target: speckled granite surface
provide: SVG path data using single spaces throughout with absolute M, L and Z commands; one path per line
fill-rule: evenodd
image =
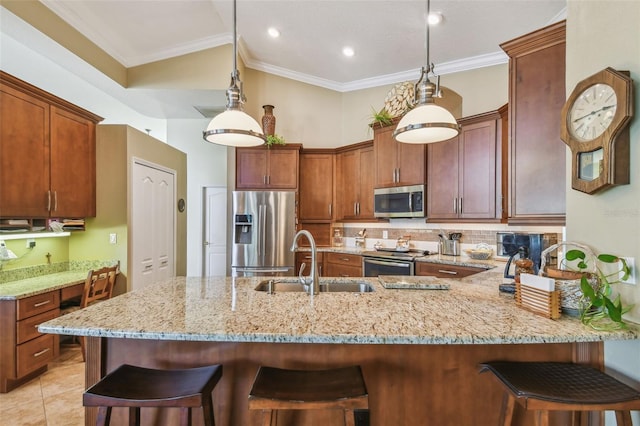
M 586 327 L 575 318 L 563 317 L 556 321 L 543 318 L 517 308 L 513 299 L 499 295 L 498 285 L 502 280 L 502 268 L 495 268 L 460 280 L 440 279 L 451 289 L 436 291 L 391 290 L 383 288 L 378 278 L 352 278 L 347 280 L 368 281 L 376 288 L 373 293 L 322 293 L 312 298 L 305 293 L 286 292 L 273 294 L 255 291 L 260 278 L 189 278 L 179 277 L 133 292 L 119 296 L 95 306 L 40 324 L 41 332 L 77 335 L 167 340 L 258 342 L 420 344 L 551 343 L 635 339 L 640 335 L 638 328 L 617 332 L 599 332 Z

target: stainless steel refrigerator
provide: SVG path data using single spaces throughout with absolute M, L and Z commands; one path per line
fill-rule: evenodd
M 271 276 L 294 275 L 294 267 L 295 261 L 294 254 L 290 249 L 296 231 L 295 214 L 295 192 L 289 191 L 233 191 L 233 212 L 232 276 Z

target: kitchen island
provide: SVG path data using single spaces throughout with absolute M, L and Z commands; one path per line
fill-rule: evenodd
M 425 279 L 450 286 L 448 290 L 386 290 L 377 278 L 353 278 L 373 285 L 375 291 L 367 293 L 322 293 L 312 298 L 308 294 L 286 292 L 271 294 L 254 290 L 261 278 L 175 278 L 113 299 L 41 325 L 41 332 L 88 336 L 87 386 L 122 363 L 162 368 L 185 367 L 214 363 L 224 364 L 223 378 L 213 394 L 218 425 L 260 425 L 260 414 L 247 410 L 247 396 L 259 365 L 293 368 L 321 368 L 358 364 L 362 366 L 370 395 L 370 425 L 497 425 L 502 390 L 489 377 L 478 373 L 478 363 L 497 359 L 520 360 L 560 360 L 602 365 L 602 341 L 637 339 L 640 333 L 634 326 L 628 331 L 600 332 L 584 327 L 577 318 L 563 317 L 559 320 L 550 320 L 517 308 L 512 297 L 499 295 L 498 286 L 502 279 L 502 270 L 497 268 L 461 279 Z M 339 413 L 291 413 L 279 417 L 279 425 L 341 424 Z M 152 416 L 157 416 L 158 424 L 172 424 L 174 412 L 150 413 L 142 416 L 144 424 L 155 424 Z M 93 424 L 95 412 L 87 409 L 86 424 Z M 517 412 L 522 424 L 531 424 L 532 419 Z M 124 411 L 114 410 L 114 418 L 123 419 Z M 556 416 L 554 424 L 564 424 L 563 416 Z

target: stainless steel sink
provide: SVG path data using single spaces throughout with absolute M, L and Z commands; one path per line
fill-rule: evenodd
M 346 280 L 329 279 L 320 281 L 319 292 L 347 292 L 366 293 L 375 291 L 374 286 L 367 282 L 361 282 L 353 280 Z M 299 280 L 284 279 L 262 280 L 255 289 L 257 291 L 264 291 L 269 293 L 286 292 L 308 292 L 308 286 L 301 284 Z

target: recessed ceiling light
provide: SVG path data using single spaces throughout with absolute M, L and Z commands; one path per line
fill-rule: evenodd
M 342 52 L 344 56 L 350 57 L 354 56 L 354 51 L 352 47 L 347 46 L 342 49 Z
M 280 35 L 280 31 L 277 29 L 273 27 L 269 27 L 271 28 L 268 28 L 268 34 L 273 38 L 278 38 Z
M 436 25 L 442 22 L 443 18 L 442 14 L 438 12 L 431 12 L 428 16 L 428 23 L 431 25 Z

